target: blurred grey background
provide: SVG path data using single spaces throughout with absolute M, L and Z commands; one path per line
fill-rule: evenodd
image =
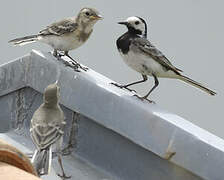
M 95 26 L 94 32 L 86 44 L 78 49 L 71 51 L 71 55 L 76 58 L 83 64 L 88 66 L 98 72 L 120 83 L 126 83 L 141 79 L 141 75 L 135 72 L 125 65 L 117 51 L 115 43 L 117 38 L 126 31 L 125 27 L 116 24 L 116 22 L 126 19 L 127 17 L 135 15 L 143 17 L 148 22 L 148 37 L 170 60 L 173 64 L 184 71 L 186 75 L 200 82 L 217 91 L 218 96 L 212 97 L 196 89 L 177 80 L 160 79 L 160 85 L 153 93 L 151 97 L 158 105 L 185 118 L 195 124 L 215 134 L 220 137 L 224 138 L 224 134 L 223 127 L 224 123 L 222 115 L 224 95 L 223 73 L 224 59 L 222 54 L 224 38 L 223 34 L 224 30 L 224 25 L 223 21 L 224 13 L 223 9 L 224 5 L 224 1 L 220 0 L 171 0 L 167 1 L 163 0 L 111 1 L 101 0 L 68 0 L 64 1 L 46 0 L 24 0 L 20 1 L 8 0 L 1 2 L 0 11 L 1 32 L 0 39 L 1 52 L 0 59 L 0 65 L 28 53 L 33 49 L 45 51 L 51 51 L 52 49 L 46 45 L 37 43 L 31 44 L 21 47 L 14 47 L 7 43 L 10 39 L 27 35 L 35 34 L 46 26 L 55 21 L 60 20 L 65 17 L 76 15 L 82 7 L 94 7 L 99 10 L 104 17 L 104 21 L 99 21 Z M 147 83 L 141 84 L 134 87 L 142 95 L 146 93 L 152 86 L 152 79 Z

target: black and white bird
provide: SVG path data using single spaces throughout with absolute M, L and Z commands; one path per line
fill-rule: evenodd
M 147 25 L 144 19 L 134 16 L 127 18 L 125 22 L 120 22 L 117 24 L 125 25 L 128 29 L 128 31 L 118 38 L 116 42 L 118 50 L 124 61 L 127 65 L 136 71 L 142 74 L 143 80 L 142 80 L 125 85 L 120 85 L 113 83 L 115 85 L 121 88 L 126 88 L 130 90 L 128 87 L 135 84 L 141 83 L 147 81 L 147 76 L 151 76 L 154 78 L 155 84 L 151 90 L 143 97 L 136 96 L 143 100 L 143 99 L 147 99 L 150 94 L 159 84 L 158 77 L 165 78 L 169 78 L 178 79 L 183 81 L 206 92 L 211 95 L 215 95 L 216 93 L 199 83 L 181 74 L 182 70 L 179 69 L 172 65 L 170 61 L 154 46 L 153 46 L 151 42 L 147 40 Z
M 54 49 L 53 55 L 57 57 L 59 56 L 58 51 L 63 51 L 65 56 L 67 56 L 72 60 L 80 67 L 81 67 L 68 53 L 69 51 L 77 48 L 84 44 L 88 39 L 93 31 L 93 27 L 94 25 L 97 21 L 102 19 L 102 17 L 99 12 L 95 9 L 91 8 L 82 8 L 78 14 L 77 16 L 72 17 L 64 19 L 60 21 L 54 23 L 48 26 L 37 34 L 14 39 L 9 41 L 9 42 L 14 44 L 15 45 L 23 45 L 34 42 L 38 41 L 49 45 Z
M 33 143 L 37 146 L 31 161 L 36 169 L 39 176 L 49 174 L 52 160 L 52 149 L 55 150 L 58 157 L 58 161 L 63 174 L 58 174 L 62 179 L 69 178 L 71 176 L 66 176 L 63 168 L 61 155 L 62 155 L 62 146 L 64 130 L 65 123 L 66 125 L 64 114 L 59 104 L 60 90 L 59 86 L 55 83 L 50 85 L 45 89 L 44 96 L 44 101 L 36 111 L 35 111 L 31 120 L 30 131 L 31 136 Z

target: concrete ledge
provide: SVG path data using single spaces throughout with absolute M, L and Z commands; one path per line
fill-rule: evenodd
M 0 66 L 0 94 L 2 102 L 6 94 L 8 94 L 24 87 L 29 87 L 38 92 L 43 93 L 44 88 L 49 84 L 58 80 L 61 88 L 61 102 L 65 107 L 86 117 L 86 121 L 80 121 L 80 131 L 76 138 L 79 146 L 74 150 L 79 154 L 98 166 L 102 166 L 103 159 L 100 159 L 100 154 L 93 158 L 94 155 L 89 152 L 84 153 L 84 149 L 91 145 L 96 148 L 93 142 L 89 136 L 85 140 L 85 135 L 92 132 L 90 129 L 96 126 L 92 123 L 96 123 L 98 131 L 102 127 L 112 134 L 100 144 L 103 146 L 111 142 L 118 136 L 126 142 L 120 144 L 124 156 L 125 152 L 124 149 L 128 147 L 127 141 L 132 144 L 131 147 L 136 150 L 136 157 L 134 158 L 137 163 L 138 157 L 144 157 L 143 153 L 149 153 L 159 156 L 156 158 L 150 157 L 148 161 L 152 160 L 158 162 L 157 172 L 166 167 L 168 169 L 173 166 L 179 170 L 175 173 L 175 171 L 157 173 L 159 179 L 165 179 L 170 172 L 172 179 L 178 179 L 179 176 L 177 172 L 181 172 L 183 179 L 201 179 L 222 180 L 224 167 L 224 141 L 178 116 L 162 109 L 156 105 L 140 101 L 131 95 L 133 94 L 110 85 L 111 80 L 91 70 L 84 72 L 75 72 L 71 67 L 66 67 L 49 53 L 45 53 L 34 51 L 28 55 L 7 64 Z M 119 165 L 117 170 L 112 168 L 105 168 L 105 170 L 122 179 L 150 179 L 150 173 L 145 176 L 141 176 L 136 172 L 126 172 L 126 175 L 122 174 L 119 170 L 130 162 L 127 155 L 126 159 L 121 168 Z M 2 124 L 6 124 L 5 117 L 5 113 L 1 113 L 0 118 Z M 8 130 L 12 129 L 12 126 L 7 124 L 0 131 Z M 143 174 L 147 169 L 147 163 L 143 164 L 142 168 Z M 101 153 L 104 158 L 103 153 L 107 154 L 105 147 L 110 147 L 106 145 Z M 97 137 L 97 131 L 93 131 L 92 137 Z M 119 157 L 119 153 L 111 153 L 115 155 L 114 159 Z M 110 164 L 113 158 L 109 158 L 106 164 Z M 127 175 L 129 173 L 136 173 L 131 176 Z M 127 154 L 132 150 L 126 149 Z M 107 135 L 102 129 L 102 134 Z M 120 148 L 115 148 L 117 152 Z M 96 149 L 91 150 L 96 153 Z M 85 126 L 81 125 L 86 122 Z M 144 159 L 139 158 L 142 162 Z M 171 165 L 163 165 L 167 163 Z M 157 177 L 156 174 L 152 177 Z M 136 149 L 134 148 L 135 143 Z M 84 128 L 89 127 L 89 129 Z

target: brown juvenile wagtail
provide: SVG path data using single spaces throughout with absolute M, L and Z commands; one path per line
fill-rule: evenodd
M 48 26 L 37 34 L 14 39 L 9 41 L 9 42 L 14 44 L 15 45 L 23 45 L 37 41 L 45 43 L 49 45 L 54 49 L 53 54 L 56 57 L 63 56 L 57 52 L 59 51 L 63 51 L 65 56 L 69 57 L 77 66 L 85 70 L 85 69 L 68 54 L 69 51 L 77 48 L 84 44 L 90 36 L 93 30 L 93 26 L 97 21 L 102 19 L 102 17 L 99 12 L 95 9 L 91 8 L 82 8 L 76 17 L 70 17 L 54 23 Z
M 31 120 L 30 131 L 31 136 L 33 143 L 37 146 L 31 161 L 36 169 L 39 176 L 49 174 L 51 166 L 52 158 L 52 149 L 55 150 L 58 157 L 58 161 L 63 174 L 57 174 L 63 179 L 71 177 L 66 175 L 62 163 L 62 146 L 64 130 L 65 123 L 66 125 L 64 114 L 59 104 L 60 89 L 56 82 L 47 86 L 44 92 L 43 104 L 41 104 L 39 108 L 35 111 Z

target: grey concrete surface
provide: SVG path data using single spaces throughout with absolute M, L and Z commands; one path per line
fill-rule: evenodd
M 169 162 L 150 152 L 111 130 L 96 123 L 91 119 L 84 117 L 86 116 L 78 115 L 76 119 L 73 112 L 62 105 L 62 108 L 66 116 L 66 128 L 64 138 L 64 148 L 70 140 L 73 146 L 71 155 L 63 157 L 63 164 L 67 174 L 72 175 L 72 179 L 77 180 L 87 180 L 91 179 L 95 180 L 123 180 L 137 180 L 157 179 L 164 180 L 170 179 L 174 180 L 185 179 L 197 180 L 201 179 L 188 171 Z M 34 149 L 29 133 L 30 120 L 34 110 L 42 103 L 42 95 L 30 88 L 22 88 L 0 98 L 0 107 L 5 106 L 10 109 L 10 113 L 7 114 L 7 119 L 11 118 L 11 124 L 8 120 L 7 122 L 1 121 L 1 125 L 10 124 L 6 127 L 12 126 L 7 131 L 6 128 L 4 133 L 0 133 L 0 137 L 6 141 L 27 154 L 33 153 Z M 41 177 L 44 179 L 59 179 L 56 174 L 60 172 L 60 169 L 57 162 L 57 158 L 55 158 L 49 175 Z M 14 99 L 15 101 L 8 106 L 6 104 Z
M 150 178 L 171 179 L 204 179 L 219 180 L 223 179 L 224 159 L 224 141 L 219 138 L 176 115 L 164 110 L 157 105 L 141 101 L 133 96 L 133 94 L 110 85 L 111 80 L 90 69 L 86 72 L 75 72 L 71 67 L 67 67 L 55 58 L 49 53 L 44 53 L 33 50 L 30 54 L 2 66 L 0 66 L 0 106 L 10 110 L 2 111 L 0 118 L 2 126 L 0 130 L 3 134 L 7 132 L 15 131 L 29 140 L 28 128 L 31 116 L 34 111 L 41 103 L 41 94 L 47 85 L 57 80 L 61 88 L 61 102 L 63 109 L 66 113 L 67 129 L 65 136 L 65 146 L 70 140 L 73 145 L 73 153 L 88 162 L 100 172 L 104 172 L 111 175 L 114 179 L 137 180 L 146 180 Z M 77 113 L 81 115 L 76 120 L 75 116 Z

